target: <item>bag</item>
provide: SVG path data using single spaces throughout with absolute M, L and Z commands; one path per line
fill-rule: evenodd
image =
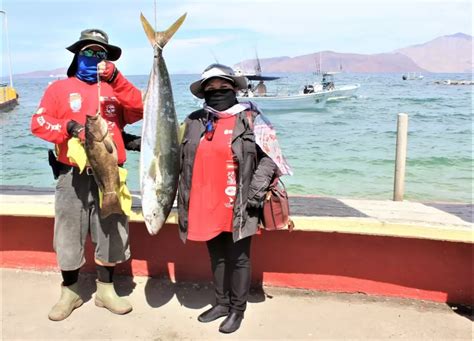
M 56 156 L 53 150 L 49 149 L 48 152 L 48 161 L 50 166 L 51 166 L 53 173 L 54 179 L 57 180 L 60 174 L 61 168 L 61 163 L 58 161 L 57 160 Z
M 277 176 L 270 185 L 263 203 L 262 228 L 269 231 L 276 230 L 280 230 L 288 228 L 290 232 L 294 229 L 294 224 L 290 217 L 289 202 L 287 193 L 284 184 Z

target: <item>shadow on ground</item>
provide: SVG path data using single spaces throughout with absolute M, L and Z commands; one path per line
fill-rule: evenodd
M 165 305 L 175 296 L 182 306 L 192 309 L 202 309 L 210 305 L 215 305 L 214 287 L 212 282 L 198 282 L 180 281 L 172 282 L 169 278 L 165 277 L 154 278 L 152 277 L 140 277 L 137 279 L 146 281 L 145 288 L 145 298 L 149 306 L 154 308 L 158 308 Z M 79 288 L 80 294 L 84 301 L 87 302 L 93 299 L 93 295 L 96 291 L 96 275 L 89 273 L 80 273 Z M 114 285 L 116 291 L 119 296 L 130 296 L 137 286 L 134 277 L 121 275 L 115 276 Z M 262 286 L 255 284 L 250 289 L 248 302 L 253 303 L 257 303 L 264 302 L 267 297 L 271 299 L 271 296 L 266 294 Z
M 448 303 L 447 305 L 451 308 L 453 312 L 470 320 L 470 321 L 474 321 L 474 318 L 473 307 L 466 305 L 456 304 L 452 304 Z

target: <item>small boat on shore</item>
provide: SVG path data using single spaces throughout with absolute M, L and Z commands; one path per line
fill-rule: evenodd
M 9 72 L 9 83 L 0 83 L 0 111 L 3 112 L 10 110 L 18 104 L 18 100 L 19 96 L 15 89 L 13 85 L 12 71 L 11 66 L 11 61 L 9 49 L 9 45 L 7 27 L 7 21 L 6 12 L 0 9 L 0 12 L 3 16 L 3 21 L 4 33 L 7 51 L 8 66 Z M 4 54 L 2 49 L 2 58 Z M 3 75 L 1 75 L 3 79 Z

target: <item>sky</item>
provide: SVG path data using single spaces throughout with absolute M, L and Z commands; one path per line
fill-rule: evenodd
M 423 43 L 440 36 L 461 32 L 472 35 L 472 0 L 267 0 L 61 0 L 0 0 L 0 8 L 7 12 L 9 41 L 13 74 L 67 67 L 72 59 L 72 54 L 64 48 L 78 40 L 81 30 L 88 28 L 101 28 L 109 35 L 109 42 L 122 48 L 122 56 L 115 64 L 125 75 L 144 75 L 149 73 L 154 52 L 143 31 L 139 17 L 142 12 L 152 25 L 160 31 L 165 30 L 183 13 L 187 13 L 186 20 L 164 50 L 164 56 L 170 73 L 199 73 L 208 65 L 216 61 L 232 66 L 242 60 L 255 58 L 256 52 L 260 58 L 284 56 L 295 56 L 328 50 L 339 52 L 364 53 L 383 53 L 411 45 Z M 7 45 L 2 27 L 2 46 Z

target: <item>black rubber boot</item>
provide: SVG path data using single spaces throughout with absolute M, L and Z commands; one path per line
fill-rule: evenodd
M 243 319 L 243 313 L 233 312 L 231 312 L 227 317 L 221 324 L 218 330 L 222 333 L 232 333 L 239 329 L 242 321 Z
M 204 312 L 198 316 L 198 321 L 205 323 L 213 321 L 221 317 L 227 316 L 229 313 L 229 308 L 225 306 L 220 305 L 216 305 L 209 309 Z

